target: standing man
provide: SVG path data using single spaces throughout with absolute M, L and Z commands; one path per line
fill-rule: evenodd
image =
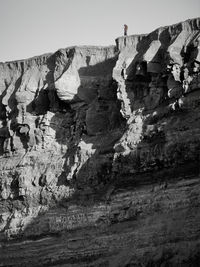
M 128 27 L 125 23 L 124 25 L 124 36 L 127 36 L 127 33 Z

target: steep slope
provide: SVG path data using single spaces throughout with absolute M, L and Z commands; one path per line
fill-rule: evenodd
M 0 231 L 0 266 L 168 266 L 198 266 L 200 259 L 200 135 L 200 19 L 196 18 L 174 25 L 160 28 L 147 35 L 128 36 L 116 39 L 116 46 L 104 47 L 72 47 L 58 50 L 55 54 L 49 54 L 25 60 L 0 64 L 0 214 L 1 218 Z

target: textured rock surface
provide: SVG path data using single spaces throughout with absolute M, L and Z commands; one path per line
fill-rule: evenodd
M 200 21 L 198 18 L 167 27 L 160 28 L 147 35 L 121 37 L 116 40 L 116 47 L 73 47 L 59 50 L 55 53 L 15 62 L 0 63 L 0 245 L 0 266 L 120 266 L 199 266 L 200 258 Z

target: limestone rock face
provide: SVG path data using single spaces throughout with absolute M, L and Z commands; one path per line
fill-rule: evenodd
M 120 266 L 198 266 L 200 259 L 200 88 L 200 19 L 196 18 L 174 25 L 160 28 L 149 34 L 116 38 L 116 46 L 104 47 L 72 47 L 59 50 L 55 53 L 15 62 L 0 63 L 0 266 Z

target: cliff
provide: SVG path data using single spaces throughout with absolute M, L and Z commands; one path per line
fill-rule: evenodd
M 200 23 L 200 17 L 174 25 L 160 28 L 149 34 L 116 38 L 116 46 L 104 47 L 72 47 L 61 49 L 54 53 L 19 61 L 0 63 L 0 266 L 71 266 L 75 267 L 92 266 L 198 266 L 200 258 Z

